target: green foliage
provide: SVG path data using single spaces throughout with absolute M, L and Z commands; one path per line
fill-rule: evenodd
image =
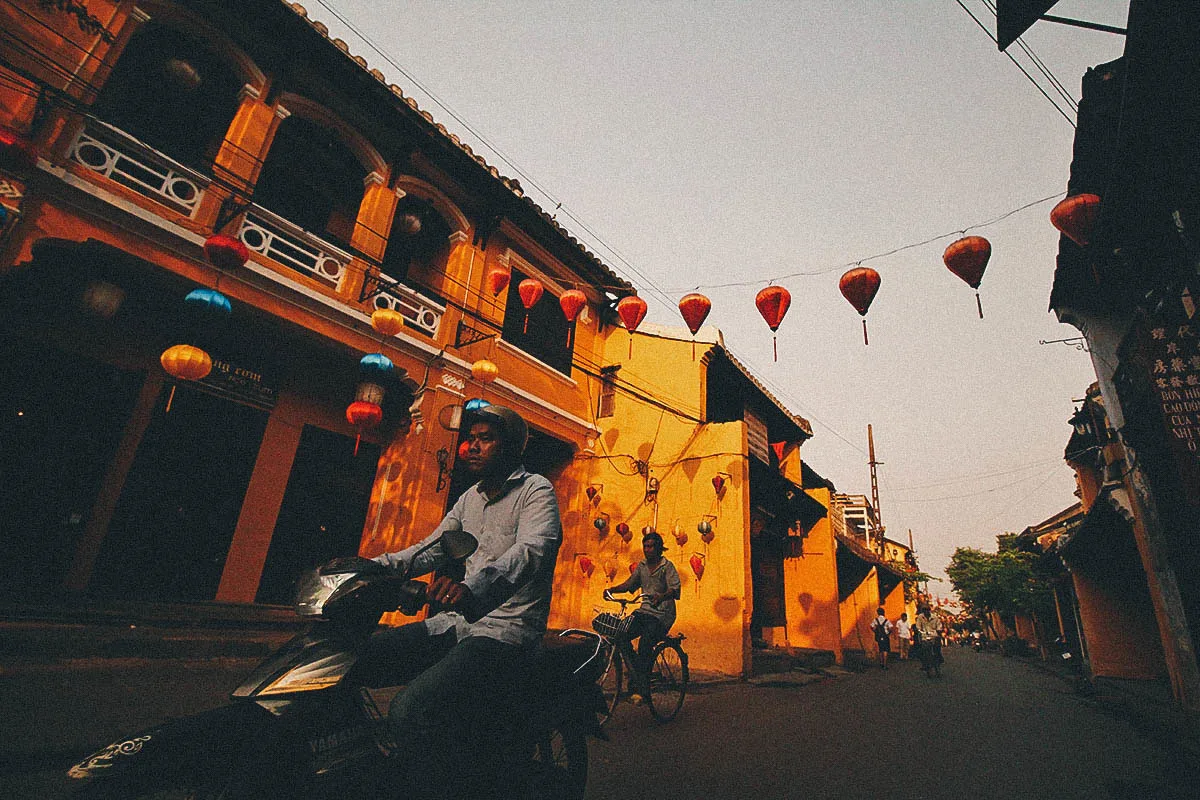
M 1018 614 L 1036 616 L 1045 614 L 1053 603 L 1050 585 L 1035 570 L 1036 555 L 1017 551 L 1000 541 L 1000 552 L 988 553 L 972 548 L 957 548 L 946 571 L 957 594 L 976 617 L 983 619 L 990 613 L 995 613 L 1008 620 Z

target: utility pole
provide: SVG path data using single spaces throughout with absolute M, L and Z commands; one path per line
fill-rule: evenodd
M 876 467 L 883 463 L 876 461 L 874 448 L 872 426 L 868 424 L 869 461 L 872 497 L 872 503 L 875 513 L 875 533 L 881 540 L 886 527 L 882 523 L 882 517 L 879 502 L 878 485 Z

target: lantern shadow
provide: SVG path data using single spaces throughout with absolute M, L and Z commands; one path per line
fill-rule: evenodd
M 736 597 L 719 597 L 713 604 L 713 612 L 722 622 L 731 622 L 741 614 L 741 603 Z

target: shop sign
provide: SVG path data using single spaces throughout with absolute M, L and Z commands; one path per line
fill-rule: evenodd
M 265 382 L 261 372 L 226 361 L 214 358 L 212 370 L 207 377 L 199 381 L 199 385 L 211 393 L 264 409 L 273 408 L 277 401 L 277 388 Z

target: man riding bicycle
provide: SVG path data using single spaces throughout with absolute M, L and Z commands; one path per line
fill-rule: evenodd
M 649 676 L 654 646 L 666 637 L 676 618 L 676 602 L 680 597 L 680 578 L 674 565 L 663 556 L 665 549 L 661 535 L 651 530 L 642 537 L 644 559 L 626 581 L 603 590 L 605 599 L 612 599 L 610 594 L 631 592 L 640 589 L 643 596 L 642 605 L 631 615 L 633 619 L 627 631 L 617 642 L 617 647 L 633 669 L 631 702 L 639 706 L 650 693 Z M 636 658 L 633 650 L 632 641 L 635 637 L 639 639 Z

